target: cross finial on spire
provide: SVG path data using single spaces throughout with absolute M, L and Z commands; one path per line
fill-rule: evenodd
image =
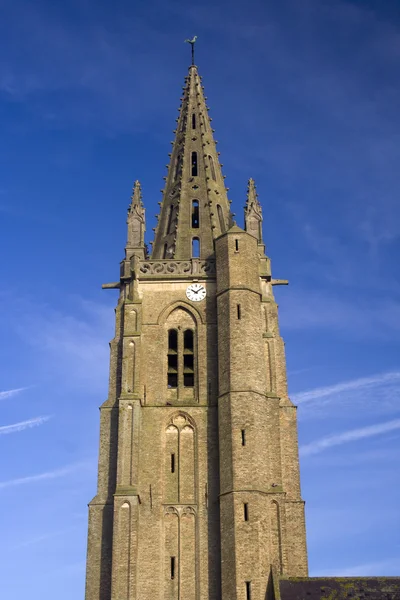
M 191 46 L 192 63 L 190 64 L 194 65 L 195 64 L 194 59 L 194 48 L 197 38 L 196 34 L 191 40 L 186 38 L 185 43 L 189 43 Z

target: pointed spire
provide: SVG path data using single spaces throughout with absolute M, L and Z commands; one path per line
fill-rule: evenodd
M 248 182 L 247 200 L 244 209 L 245 230 L 250 234 L 257 238 L 259 244 L 263 244 L 262 233 L 262 208 L 259 201 L 254 180 L 251 177 Z
M 205 258 L 214 253 L 214 239 L 226 230 L 231 222 L 230 205 L 220 164 L 207 107 L 200 76 L 195 65 L 190 65 L 188 76 L 185 79 L 175 134 L 165 186 L 158 224 L 155 230 L 155 239 L 153 247 L 152 258 L 172 258 L 185 260 L 195 256 L 198 244 L 200 257 Z
M 134 183 L 130 206 L 128 207 L 127 222 L 128 227 L 126 251 L 126 258 L 130 258 L 132 255 L 136 254 L 143 257 L 145 246 L 144 240 L 145 228 L 145 210 L 143 206 L 141 192 L 141 187 L 140 183 L 137 179 Z

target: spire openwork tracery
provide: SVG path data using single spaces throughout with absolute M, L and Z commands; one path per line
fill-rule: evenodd
M 155 230 L 155 240 L 153 245 L 152 258 L 178 259 L 182 260 L 197 256 L 205 259 L 214 253 L 214 239 L 229 228 L 231 221 L 230 205 L 220 163 L 207 106 L 200 77 L 196 66 L 192 65 L 185 80 L 175 135 L 172 147 L 158 224 Z

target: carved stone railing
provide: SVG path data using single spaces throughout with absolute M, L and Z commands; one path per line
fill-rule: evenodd
M 172 278 L 189 278 L 194 276 L 215 278 L 215 260 L 211 259 L 195 259 L 185 260 L 164 259 L 140 261 L 138 270 L 136 275 L 139 279 L 146 278 L 164 278 L 169 276 Z

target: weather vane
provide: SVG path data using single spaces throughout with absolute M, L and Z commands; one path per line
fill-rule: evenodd
M 192 64 L 193 65 L 195 64 L 194 59 L 194 48 L 197 38 L 196 34 L 191 40 L 186 38 L 185 43 L 189 43 L 191 46 Z

